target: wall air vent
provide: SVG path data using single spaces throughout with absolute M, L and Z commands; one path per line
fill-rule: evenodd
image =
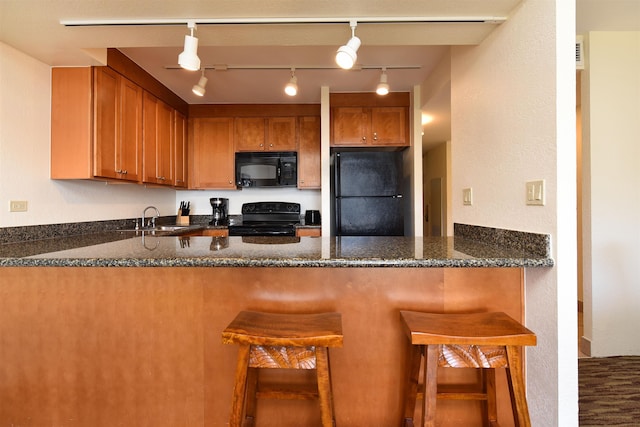
M 575 58 L 576 62 L 576 69 L 581 70 L 585 69 L 584 68 L 584 53 L 583 36 L 578 35 L 576 38 Z

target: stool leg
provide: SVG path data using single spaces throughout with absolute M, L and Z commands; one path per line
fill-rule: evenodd
M 323 427 L 334 427 L 334 413 L 329 364 L 328 351 L 327 347 L 320 347 L 316 346 L 316 369 L 318 392 L 321 412 L 322 424 Z
M 497 424 L 497 412 L 496 393 L 495 370 L 494 368 L 482 368 L 481 370 L 483 378 L 483 393 L 487 396 L 486 405 L 486 419 L 489 427 Z
M 409 350 L 407 358 L 407 373 L 405 381 L 404 400 L 404 414 L 401 426 L 404 427 L 414 427 L 413 418 L 414 418 L 417 396 L 419 381 L 419 374 L 422 354 L 425 346 L 409 344 Z
M 256 416 L 257 398 L 257 389 L 259 370 L 258 368 L 248 367 L 247 379 L 246 381 L 247 385 L 245 395 L 246 406 L 244 419 L 250 419 L 255 421 Z
M 425 358 L 424 377 L 423 381 L 425 390 L 424 394 L 422 416 L 422 427 L 436 427 L 436 417 L 437 387 L 437 377 L 439 350 L 439 345 L 426 345 Z
M 229 423 L 230 427 L 241 427 L 242 423 L 242 414 L 244 407 L 246 388 L 247 373 L 250 351 L 250 345 L 246 344 L 241 344 L 239 348 L 237 364 L 235 375 L 235 381 L 232 402 L 232 409 Z
M 508 365 L 507 374 L 512 404 L 512 409 L 514 413 L 514 423 L 516 427 L 530 427 L 531 425 L 526 398 L 523 373 L 521 363 L 522 363 L 520 351 L 520 347 L 514 346 L 506 346 Z

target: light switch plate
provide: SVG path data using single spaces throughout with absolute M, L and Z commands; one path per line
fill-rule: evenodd
M 26 212 L 28 209 L 28 202 L 26 201 L 17 201 L 11 200 L 13 201 L 10 201 L 9 211 L 12 212 Z
M 535 181 L 530 181 L 526 182 L 526 205 L 538 205 L 542 206 L 545 205 L 545 180 L 537 180 Z
M 461 191 L 463 191 L 463 205 L 467 206 L 471 206 L 473 203 L 473 201 L 472 188 L 465 188 Z

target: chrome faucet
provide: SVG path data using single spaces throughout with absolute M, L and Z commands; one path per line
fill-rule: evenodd
M 155 228 L 156 224 L 156 220 L 160 215 L 159 210 L 154 206 L 149 206 L 144 209 L 141 220 L 141 224 L 142 228 L 145 228 L 145 219 L 146 213 L 148 209 L 154 209 L 156 213 L 153 217 L 149 219 L 148 223 L 146 226 L 150 228 Z

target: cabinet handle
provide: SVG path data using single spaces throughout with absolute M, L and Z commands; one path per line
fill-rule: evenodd
M 374 135 L 373 139 L 376 140 L 377 140 L 377 132 L 373 132 L 375 133 L 372 135 Z
M 260 143 L 259 146 L 262 147 L 265 145 L 262 143 Z
M 269 144 L 270 147 L 273 147 L 273 144 Z
M 364 141 L 366 141 L 366 136 L 363 136 L 362 139 Z
M 129 173 L 126 171 L 128 170 L 124 170 L 120 173 L 125 174 Z
M 115 173 L 120 174 L 122 173 L 122 170 L 117 169 L 116 168 Z

